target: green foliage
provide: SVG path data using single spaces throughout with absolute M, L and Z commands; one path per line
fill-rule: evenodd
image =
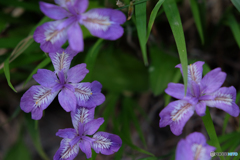
M 140 44 L 140 45 L 142 52 L 145 65 L 148 65 L 147 53 L 146 46 L 146 35 L 147 37 L 146 30 L 146 23 L 147 25 L 146 18 L 146 2 L 142 3 L 137 5 L 135 5 L 135 9 L 136 25 L 137 31 Z
M 25 114 L 25 118 L 26 126 L 31 137 L 34 145 L 39 155 L 40 155 L 43 160 L 49 160 L 48 156 L 47 156 L 42 147 L 40 140 L 39 132 L 38 128 L 34 127 L 36 126 L 35 121 L 31 119 L 31 115 L 29 114 Z
M 17 92 L 11 83 L 10 78 L 9 62 L 9 58 L 7 58 L 7 59 L 4 63 L 4 71 L 8 84 L 10 88 L 12 88 L 13 91 Z
M 210 138 L 212 143 L 210 144 L 213 145 L 215 148 L 216 146 L 216 152 L 222 152 L 222 150 L 219 142 L 218 139 L 213 123 L 208 107 L 206 109 L 206 115 L 202 117 L 203 122 L 208 134 Z M 226 159 L 222 156 L 220 156 L 220 159 L 222 160 Z
M 146 42 L 146 44 L 148 39 L 153 25 L 159 9 L 165 0 L 159 0 L 153 9 L 150 16 L 148 26 L 147 35 Z
M 240 1 L 238 0 L 231 0 L 231 1 L 237 9 L 240 13 Z
M 29 149 L 25 144 L 22 137 L 20 137 L 16 143 L 17 144 L 14 144 L 6 154 L 4 158 L 2 159 L 5 160 L 31 160 L 31 155 Z
M 240 49 L 240 35 L 239 37 L 240 33 L 240 28 L 238 23 L 236 19 L 233 14 L 228 14 L 227 18 L 226 23 L 230 28 L 237 43 Z
M 97 58 L 99 52 L 102 45 L 103 39 L 99 39 L 90 50 L 87 54 L 86 58 L 85 59 L 85 63 L 87 64 L 87 68 L 89 71 L 89 72 L 84 79 L 84 81 L 86 81 L 87 82 L 92 80 L 92 72 L 93 74 L 92 70 L 93 72 L 95 62 Z
M 102 84 L 103 88 L 107 89 L 109 91 L 116 92 L 129 91 L 133 91 L 138 92 L 145 91 L 148 87 L 148 78 L 147 69 L 140 61 L 136 59 L 132 56 L 128 54 L 122 54 L 123 52 L 120 48 L 117 50 L 109 46 L 110 47 L 106 48 L 103 52 L 100 52 L 99 57 L 98 57 L 95 65 L 94 66 L 94 75 L 92 76 L 94 80 L 97 80 Z
M 188 64 L 187 53 L 186 47 L 184 34 L 181 20 L 180 15 L 178 10 L 177 5 L 175 0 L 169 0 L 164 3 L 163 2 L 163 7 L 170 25 L 175 39 L 179 55 L 180 60 L 182 65 L 183 75 L 184 84 L 185 88 L 185 92 L 186 94 L 187 86 L 187 68 Z
M 204 41 L 203 28 L 201 20 L 202 20 L 200 16 L 200 12 L 198 6 L 198 4 L 196 0 L 190 0 L 191 7 L 194 19 L 199 33 L 201 40 L 202 44 L 204 44 Z
M 168 83 L 173 82 L 173 80 L 176 74 L 180 74 L 177 72 L 180 72 L 179 69 L 174 69 L 174 68 L 178 63 L 179 65 L 179 61 L 178 59 L 167 54 L 155 47 L 151 47 L 150 54 L 151 60 L 151 64 L 149 68 L 150 82 L 150 86 L 155 96 L 162 94 L 167 87 Z

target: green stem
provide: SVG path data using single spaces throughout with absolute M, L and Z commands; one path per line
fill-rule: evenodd
M 212 143 L 216 148 L 216 152 L 222 152 L 221 146 L 220 145 L 218 139 L 213 123 L 208 107 L 206 109 L 206 115 L 202 117 L 203 122 L 209 136 Z M 220 158 L 221 160 L 225 160 L 226 159 L 222 156 L 220 156 Z

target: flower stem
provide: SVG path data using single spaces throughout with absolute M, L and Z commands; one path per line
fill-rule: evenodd
M 215 148 L 216 146 L 216 152 L 222 152 L 221 146 L 220 145 L 218 139 L 213 123 L 208 107 L 206 109 L 206 115 L 202 117 L 203 122 L 209 136 L 212 143 Z M 225 160 L 226 159 L 222 156 L 220 156 L 220 158 L 221 160 Z

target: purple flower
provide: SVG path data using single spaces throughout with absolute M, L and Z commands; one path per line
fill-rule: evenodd
M 211 158 L 210 153 L 214 151 L 215 151 L 216 148 L 207 144 L 206 141 L 206 140 L 203 134 L 198 132 L 194 132 L 187 136 L 186 139 L 184 139 L 180 140 L 177 146 L 176 155 L 176 160 L 211 160 Z
M 120 24 L 123 24 L 126 20 L 125 15 L 120 11 L 112 9 L 92 9 L 86 12 L 85 12 L 88 6 L 88 0 L 54 0 L 59 6 L 43 2 L 40 2 L 40 8 L 43 13 L 47 16 L 57 21 L 54 21 L 45 23 L 37 28 L 33 36 L 35 41 L 41 44 L 40 47 L 44 52 L 55 52 L 66 42 L 67 38 L 72 49 L 78 52 L 83 51 L 84 47 L 83 43 L 83 36 L 82 31 L 79 24 L 83 25 L 90 31 L 92 35 L 105 39 L 110 40 L 115 40 L 121 37 L 124 31 Z
M 206 106 L 219 108 L 223 110 L 236 118 L 239 114 L 239 107 L 235 104 L 236 94 L 236 90 L 233 86 L 229 87 L 224 87 L 220 88 L 224 81 L 226 77 L 226 73 L 222 72 L 220 68 L 217 68 L 211 71 L 202 78 L 202 68 L 203 62 L 198 61 L 198 62 L 188 66 L 188 84 L 186 96 L 184 96 L 184 85 L 177 83 L 169 83 L 167 88 L 165 92 L 175 98 L 179 99 L 179 100 L 169 103 L 167 107 L 162 110 L 159 115 L 161 119 L 160 120 L 159 127 L 164 127 L 170 124 L 171 131 L 176 135 L 181 135 L 183 128 L 186 123 L 194 113 L 194 109 L 200 117 L 205 115 Z M 177 65 L 178 68 L 182 69 L 181 65 Z
M 56 53 L 48 53 L 51 59 L 55 69 L 55 72 L 45 69 L 39 69 L 37 73 L 32 77 L 41 85 L 32 86 L 29 90 L 25 92 L 21 99 L 20 106 L 22 110 L 28 113 L 32 111 L 32 119 L 38 120 L 41 119 L 43 110 L 47 108 L 57 95 L 59 93 L 58 97 L 60 105 L 62 106 L 64 110 L 68 112 L 73 111 L 76 109 L 77 104 L 84 107 L 91 108 L 101 104 L 105 101 L 105 96 L 101 92 L 102 85 L 99 82 L 95 81 L 91 83 L 88 82 L 80 83 L 79 82 L 84 79 L 84 78 L 89 71 L 86 68 L 86 64 L 83 63 L 75 66 L 69 69 L 71 61 L 76 54 L 77 53 L 68 48 L 65 50 L 61 49 Z
M 94 119 L 94 108 L 90 109 L 78 106 L 76 110 L 76 112 L 71 112 L 72 121 L 73 123 L 74 129 L 70 128 L 66 129 L 61 129 L 55 134 L 58 136 L 64 138 L 61 142 L 60 147 L 54 156 L 54 160 L 70 160 L 74 159 L 77 155 L 79 151 L 79 148 L 86 154 L 87 158 L 91 158 L 92 154 L 91 149 L 92 147 L 94 149 L 96 153 L 101 153 L 105 155 L 109 155 L 114 153 L 118 151 L 122 144 L 121 138 L 119 136 L 112 134 L 104 132 L 99 132 L 95 133 L 99 128 L 104 121 L 104 119 L 102 118 Z M 88 135 L 93 135 L 92 137 L 86 136 Z

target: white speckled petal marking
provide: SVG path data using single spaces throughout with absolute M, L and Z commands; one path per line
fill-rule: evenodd
M 204 147 L 200 144 L 193 144 L 191 148 L 194 156 L 194 160 L 205 160 L 205 154 L 206 150 L 205 147 Z
M 72 113 L 73 125 L 77 132 L 78 132 L 78 128 L 79 122 L 85 124 L 91 120 L 91 118 L 89 116 L 90 114 L 88 109 L 81 107 L 82 108 L 77 108 L 76 112 L 73 114 Z
M 77 143 L 73 146 L 71 148 L 70 144 L 69 144 L 72 139 L 63 139 L 62 142 L 63 146 L 61 154 L 61 159 L 66 159 L 77 154 L 78 154 L 79 150 L 79 143 Z
M 65 39 L 63 38 L 67 36 L 67 33 L 65 28 L 64 28 L 60 30 L 58 30 L 56 29 L 59 24 L 63 22 L 61 21 L 56 21 L 53 23 L 49 23 L 49 27 L 48 25 L 49 28 L 44 32 L 45 38 L 46 36 L 45 40 L 48 41 L 49 41 L 53 44 L 57 41 L 61 39 Z
M 199 83 L 201 81 L 202 75 L 201 76 L 202 72 L 201 74 L 198 69 L 196 64 L 191 64 L 193 65 L 189 65 L 188 68 L 188 79 L 197 82 L 195 83 Z
M 95 140 L 92 144 L 94 148 L 105 149 L 109 149 L 112 143 L 111 140 L 100 135 L 94 135 L 93 137 L 96 141 Z
M 213 99 L 211 100 L 203 100 L 203 102 L 204 102 L 208 105 L 213 106 L 217 104 L 218 103 L 222 103 L 228 105 L 230 105 L 231 107 L 233 100 L 233 98 L 231 94 L 226 94 L 219 92 L 217 92 L 213 95 L 217 96 Z
M 190 110 L 192 110 L 192 105 L 188 103 L 179 103 L 171 113 L 171 118 L 173 121 L 177 121 L 177 122 L 182 119 L 183 116 Z
M 62 70 L 63 68 L 64 70 L 64 71 L 69 69 L 70 63 L 72 61 L 68 60 L 69 54 L 68 54 L 64 52 L 61 53 L 56 53 L 52 60 L 52 62 L 54 66 L 56 72 L 58 72 Z
M 57 92 L 52 93 L 51 90 L 51 89 L 43 87 L 44 86 L 39 86 L 37 91 L 33 96 L 33 98 L 35 102 L 34 106 L 36 107 L 40 107 L 40 106 L 48 104 L 46 105 L 48 106 L 56 96 L 59 93 Z
M 110 27 L 113 22 L 111 22 L 109 17 L 108 16 L 104 16 L 97 14 L 99 13 L 93 12 L 88 12 L 84 14 L 82 14 L 88 18 L 83 19 L 83 22 L 82 22 L 86 27 L 90 29 L 101 30 L 106 31 Z
M 75 94 L 77 98 L 81 101 L 85 102 L 88 101 L 88 100 L 92 94 L 92 92 L 90 88 L 80 84 L 76 86 L 75 90 Z

